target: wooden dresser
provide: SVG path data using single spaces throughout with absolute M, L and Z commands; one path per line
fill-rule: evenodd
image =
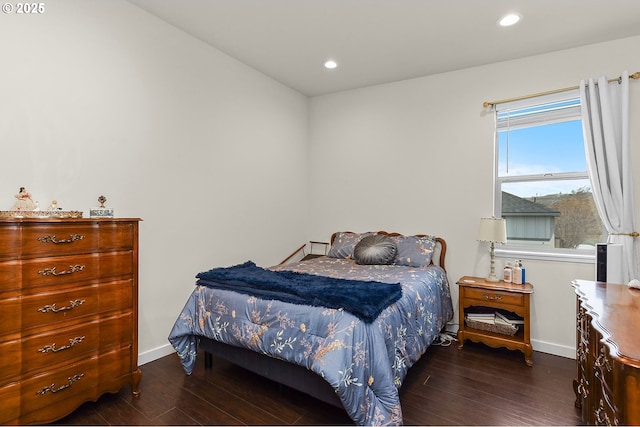
M 640 290 L 631 289 L 624 285 L 578 280 L 573 282 L 577 296 L 577 336 L 576 351 L 577 373 L 574 383 L 574 390 L 576 394 L 576 406 L 582 409 L 582 421 L 589 425 L 640 425 Z
M 138 219 L 0 219 L 0 424 L 39 424 L 52 422 L 67 415 L 85 401 L 93 401 L 106 392 L 116 392 L 129 383 L 134 396 L 138 396 L 141 373 L 137 366 L 138 232 Z

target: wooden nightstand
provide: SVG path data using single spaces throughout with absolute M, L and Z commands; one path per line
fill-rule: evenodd
M 488 282 L 483 278 L 464 276 L 457 281 L 459 288 L 459 313 L 458 348 L 462 350 L 465 338 L 475 342 L 481 342 L 493 348 L 504 347 L 513 350 L 519 350 L 524 353 L 525 361 L 528 366 L 533 366 L 532 356 L 533 350 L 530 341 L 530 295 L 533 291 L 533 287 L 529 282 L 522 285 L 503 282 Z M 468 327 L 465 323 L 465 311 L 473 306 L 505 310 L 516 314 L 524 319 L 524 323 L 514 336 Z

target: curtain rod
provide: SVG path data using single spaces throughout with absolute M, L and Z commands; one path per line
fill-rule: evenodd
M 579 89 L 579 86 L 574 86 L 558 89 L 527 95 L 506 99 L 495 101 L 485 101 L 482 106 L 485 108 L 496 105 L 496 104 L 514 101 L 526 99 L 552 94 L 568 91 Z M 640 72 L 636 72 L 628 76 L 631 79 L 640 79 Z M 619 78 L 609 79 L 608 82 L 620 81 L 621 77 L 617 77 Z

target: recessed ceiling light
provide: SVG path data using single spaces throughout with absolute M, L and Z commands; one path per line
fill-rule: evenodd
M 521 15 L 520 15 L 516 13 L 511 13 L 504 16 L 498 21 L 498 25 L 506 27 L 506 26 L 510 26 L 515 24 L 521 20 Z
M 333 60 L 328 60 L 323 63 L 324 67 L 328 69 L 334 69 L 339 65 Z

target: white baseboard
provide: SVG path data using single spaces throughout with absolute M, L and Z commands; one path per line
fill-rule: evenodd
M 534 351 L 537 351 L 549 354 L 555 355 L 572 359 L 576 359 L 576 350 L 575 346 L 566 346 L 548 342 L 537 340 L 532 339 L 531 342 Z M 450 323 L 446 327 L 447 331 L 455 335 L 458 329 L 458 323 Z
M 576 353 L 575 347 L 564 346 L 537 340 L 532 340 L 532 344 L 534 351 L 538 351 L 567 358 L 575 359 Z M 139 354 L 138 359 L 138 365 L 143 365 L 176 352 L 170 344 L 167 344 Z
M 138 358 L 138 366 L 143 365 L 171 354 L 175 352 L 174 348 L 168 343 L 167 344 L 145 352 L 139 353 Z
M 533 346 L 534 351 L 537 351 L 550 354 L 568 358 L 575 359 L 576 355 L 576 351 L 575 347 L 571 347 L 537 340 L 531 340 L 532 348 Z

